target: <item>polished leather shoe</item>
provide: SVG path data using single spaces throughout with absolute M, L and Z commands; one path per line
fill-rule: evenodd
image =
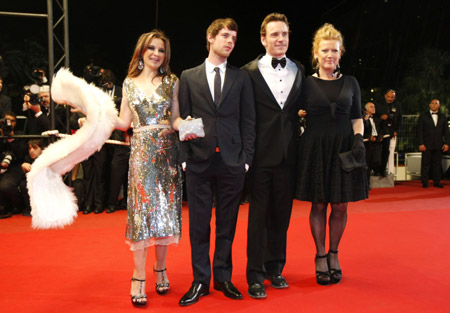
M 278 289 L 288 288 L 289 286 L 289 285 L 284 277 L 280 275 L 266 275 L 266 279 L 267 279 L 271 282 L 271 286 Z
M 93 211 L 92 207 L 88 207 L 90 206 L 86 207 L 83 211 L 83 214 L 89 214 L 93 212 Z
M 237 300 L 243 299 L 242 295 L 239 291 L 231 282 L 232 281 L 220 282 L 214 281 L 214 288 L 215 290 L 222 291 L 226 297 Z
M 256 282 L 254 283 L 249 284 L 248 295 L 253 298 L 256 299 L 263 299 L 267 297 L 264 286 L 263 284 Z
M 103 208 L 99 207 L 100 208 L 96 208 L 94 211 L 95 214 L 99 214 L 103 212 L 105 210 Z
M 444 186 L 440 183 L 434 183 L 433 186 L 439 188 L 443 188 Z
M 181 306 L 185 306 L 193 304 L 197 302 L 201 296 L 205 296 L 209 294 L 209 286 L 203 283 L 197 282 L 193 282 L 191 287 L 185 295 L 180 299 L 179 304 Z
M 116 208 L 113 206 L 108 206 L 107 211 L 106 209 L 106 213 L 112 213 L 116 211 Z

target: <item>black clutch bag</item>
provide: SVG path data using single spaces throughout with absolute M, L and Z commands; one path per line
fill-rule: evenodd
M 367 165 L 365 161 L 365 155 L 362 159 L 361 157 L 362 160 L 356 160 L 351 150 L 349 151 L 338 154 L 341 162 L 341 167 L 344 171 L 349 172 L 350 172 L 354 169 L 359 168 L 363 168 L 367 169 Z

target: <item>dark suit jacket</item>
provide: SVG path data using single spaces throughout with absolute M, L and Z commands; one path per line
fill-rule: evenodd
M 12 111 L 12 105 L 11 98 L 5 95 L 1 94 L 0 95 L 0 118 L 2 117 L 4 113 Z
M 294 61 L 298 68 L 298 72 L 291 90 L 283 109 L 281 109 L 260 71 L 258 67 L 258 61 L 263 55 L 260 56 L 243 67 L 244 70 L 248 72 L 252 81 L 255 99 L 256 121 L 256 134 L 254 166 L 265 167 L 270 167 L 278 165 L 285 161 L 290 165 L 295 165 L 296 161 L 296 153 L 298 117 L 298 111 L 300 107 L 299 99 L 304 73 L 304 66 L 298 62 Z
M 389 104 L 384 101 L 380 101 L 380 104 L 376 104 L 376 111 L 375 116 L 380 117 L 385 114 L 389 116 L 388 120 L 381 120 L 380 124 L 381 130 L 384 134 L 388 134 L 392 137 L 394 133 L 399 131 L 402 119 L 402 113 L 401 104 L 396 101 L 390 104 Z
M 242 170 L 246 164 L 251 165 L 254 151 L 255 128 L 255 117 L 253 93 L 250 80 L 246 72 L 227 64 L 220 104 L 216 109 L 207 81 L 205 63 L 196 67 L 183 71 L 180 77 L 179 100 L 181 118 L 185 118 L 189 115 L 194 118 L 202 117 L 205 133 L 205 137 L 181 143 L 181 151 L 180 162 L 187 162 L 187 166 L 193 171 L 200 173 L 208 167 L 213 158 L 217 147 L 219 147 L 223 162 L 232 172 Z
M 365 139 L 369 139 L 369 142 L 372 135 L 372 125 L 370 121 L 371 120 L 365 120 L 363 117 L 364 130 L 364 134 L 363 138 Z M 380 123 L 380 118 L 374 114 L 373 119 L 376 128 L 377 134 L 377 141 L 379 141 L 381 140 L 383 135 L 381 130 Z
M 417 133 L 418 139 L 418 145 L 425 145 L 428 150 L 437 149 L 441 149 L 444 144 L 450 145 L 450 136 L 447 119 L 445 114 L 439 112 L 438 117 L 437 126 L 435 126 L 430 112 L 428 111 L 421 114 L 418 121 Z

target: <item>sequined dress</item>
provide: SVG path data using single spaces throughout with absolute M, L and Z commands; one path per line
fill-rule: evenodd
M 127 242 L 130 244 L 131 250 L 138 250 L 154 244 L 169 244 L 178 242 L 181 235 L 181 218 L 182 196 L 181 172 L 178 160 L 178 139 L 176 134 L 170 126 L 170 121 L 173 89 L 177 78 L 174 74 L 164 78 L 162 83 L 156 89 L 151 96 L 147 96 L 129 77 L 124 82 L 124 86 L 128 99 L 130 109 L 132 113 L 133 133 L 131 140 L 131 150 L 129 163 L 128 184 L 128 196 L 127 203 L 128 211 L 126 233 Z

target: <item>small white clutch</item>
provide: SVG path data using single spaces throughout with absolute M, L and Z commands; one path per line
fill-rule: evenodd
M 202 118 L 196 118 L 192 119 L 179 121 L 179 133 L 180 141 L 184 141 L 186 135 L 190 134 L 194 134 L 198 137 L 204 137 L 205 135 Z

